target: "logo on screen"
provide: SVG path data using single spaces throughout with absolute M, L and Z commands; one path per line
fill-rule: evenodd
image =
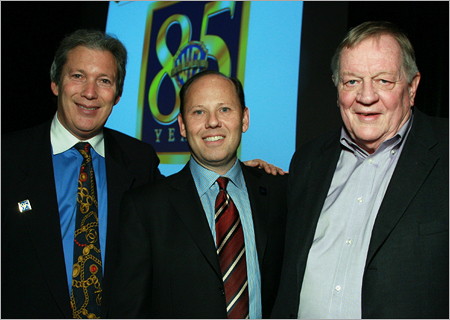
M 205 46 L 202 42 L 192 41 L 178 51 L 174 59 L 174 67 L 171 72 L 170 76 L 175 79 L 180 89 L 184 83 L 191 77 L 200 71 L 208 69 L 208 57 L 207 50 Z
M 162 163 L 183 164 L 189 159 L 190 154 L 187 142 L 180 134 L 177 120 L 180 104 L 178 95 L 182 85 L 191 77 L 197 73 L 207 69 L 219 71 L 226 75 L 236 77 L 244 83 L 244 78 L 250 2 L 221 1 L 213 2 L 167 2 L 159 1 L 149 6 L 147 17 L 140 78 L 138 123 L 140 127 L 138 131 L 138 138 L 153 145 L 157 152 Z

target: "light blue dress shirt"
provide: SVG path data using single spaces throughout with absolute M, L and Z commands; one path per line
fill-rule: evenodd
M 73 248 L 75 227 L 76 209 L 76 203 L 79 171 L 83 159 L 82 156 L 73 146 L 80 141 L 64 128 L 55 115 L 51 125 L 51 129 L 50 134 L 53 153 L 53 164 L 58 206 L 60 218 L 61 231 L 69 293 L 71 292 L 72 284 Z M 98 203 L 99 227 L 101 254 L 103 266 L 102 270 L 104 270 L 105 253 L 106 249 L 107 217 L 107 187 L 105 158 L 103 134 L 100 134 L 91 139 L 87 140 L 91 145 L 91 154 L 93 161 L 97 190 Z
M 315 232 L 313 243 L 310 249 L 300 295 L 300 301 L 298 313 L 298 318 L 315 319 L 360 319 L 362 315 L 361 306 L 362 283 L 367 255 L 373 228 L 377 214 L 397 163 L 412 122 L 412 117 L 399 131 L 394 137 L 383 142 L 373 154 L 369 154 L 354 143 L 346 131 L 342 128 L 341 139 L 342 149 L 328 194 L 321 212 Z
M 249 300 L 249 318 L 254 319 L 262 318 L 261 293 L 261 285 L 260 272 L 256 247 L 252 214 L 246 186 L 239 161 L 236 161 L 233 167 L 223 176 L 229 178 L 230 181 L 227 186 L 227 191 L 238 209 L 243 229 L 246 254 Z M 216 233 L 215 228 L 215 201 L 219 191 L 219 187 L 216 181 L 221 175 L 207 169 L 200 165 L 191 157 L 189 164 L 192 175 L 205 212 L 211 232 L 212 238 L 215 244 Z

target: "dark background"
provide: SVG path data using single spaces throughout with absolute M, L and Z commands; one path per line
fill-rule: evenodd
M 336 102 L 336 90 L 331 80 L 330 61 L 335 49 L 349 28 L 368 20 L 387 20 L 395 23 L 407 33 L 416 51 L 417 63 L 422 76 L 416 99 L 416 107 L 427 114 L 448 118 L 449 58 L 449 1 L 427 2 L 403 1 L 325 2 L 305 1 L 302 34 L 297 123 L 297 146 L 326 130 L 340 126 L 340 118 Z M 105 30 L 108 7 L 108 1 L 46 2 L 1 1 L 2 28 L 1 33 L 2 48 L 1 115 L 2 133 L 32 126 L 51 118 L 56 110 L 56 99 L 51 92 L 50 87 L 49 71 L 54 53 L 61 39 L 67 34 L 79 28 L 92 28 Z

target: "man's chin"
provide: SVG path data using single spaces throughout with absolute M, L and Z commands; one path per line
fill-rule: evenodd
M 216 172 L 220 174 L 226 173 L 234 164 L 236 160 L 236 157 L 221 157 L 217 156 L 205 157 L 200 159 L 197 157 L 193 156 L 193 157 L 198 164 L 212 171 Z

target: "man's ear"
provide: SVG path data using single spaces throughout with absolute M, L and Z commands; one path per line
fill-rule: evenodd
M 54 95 L 57 96 L 58 96 L 58 86 L 55 82 L 51 82 L 51 89 Z
M 243 115 L 242 132 L 244 133 L 248 130 L 249 126 L 250 112 L 248 108 L 246 106 L 243 111 Z
M 413 106 L 414 104 L 415 97 L 420 80 L 421 76 L 420 73 L 417 73 L 414 77 L 410 84 L 408 89 L 409 95 L 410 105 Z
M 116 105 L 120 100 L 121 96 L 117 96 L 115 100 L 114 105 Z
M 180 133 L 182 137 L 187 138 L 186 135 L 186 130 L 185 125 L 183 120 L 183 116 L 182 118 L 181 113 L 179 113 L 177 117 L 178 122 L 180 130 Z

